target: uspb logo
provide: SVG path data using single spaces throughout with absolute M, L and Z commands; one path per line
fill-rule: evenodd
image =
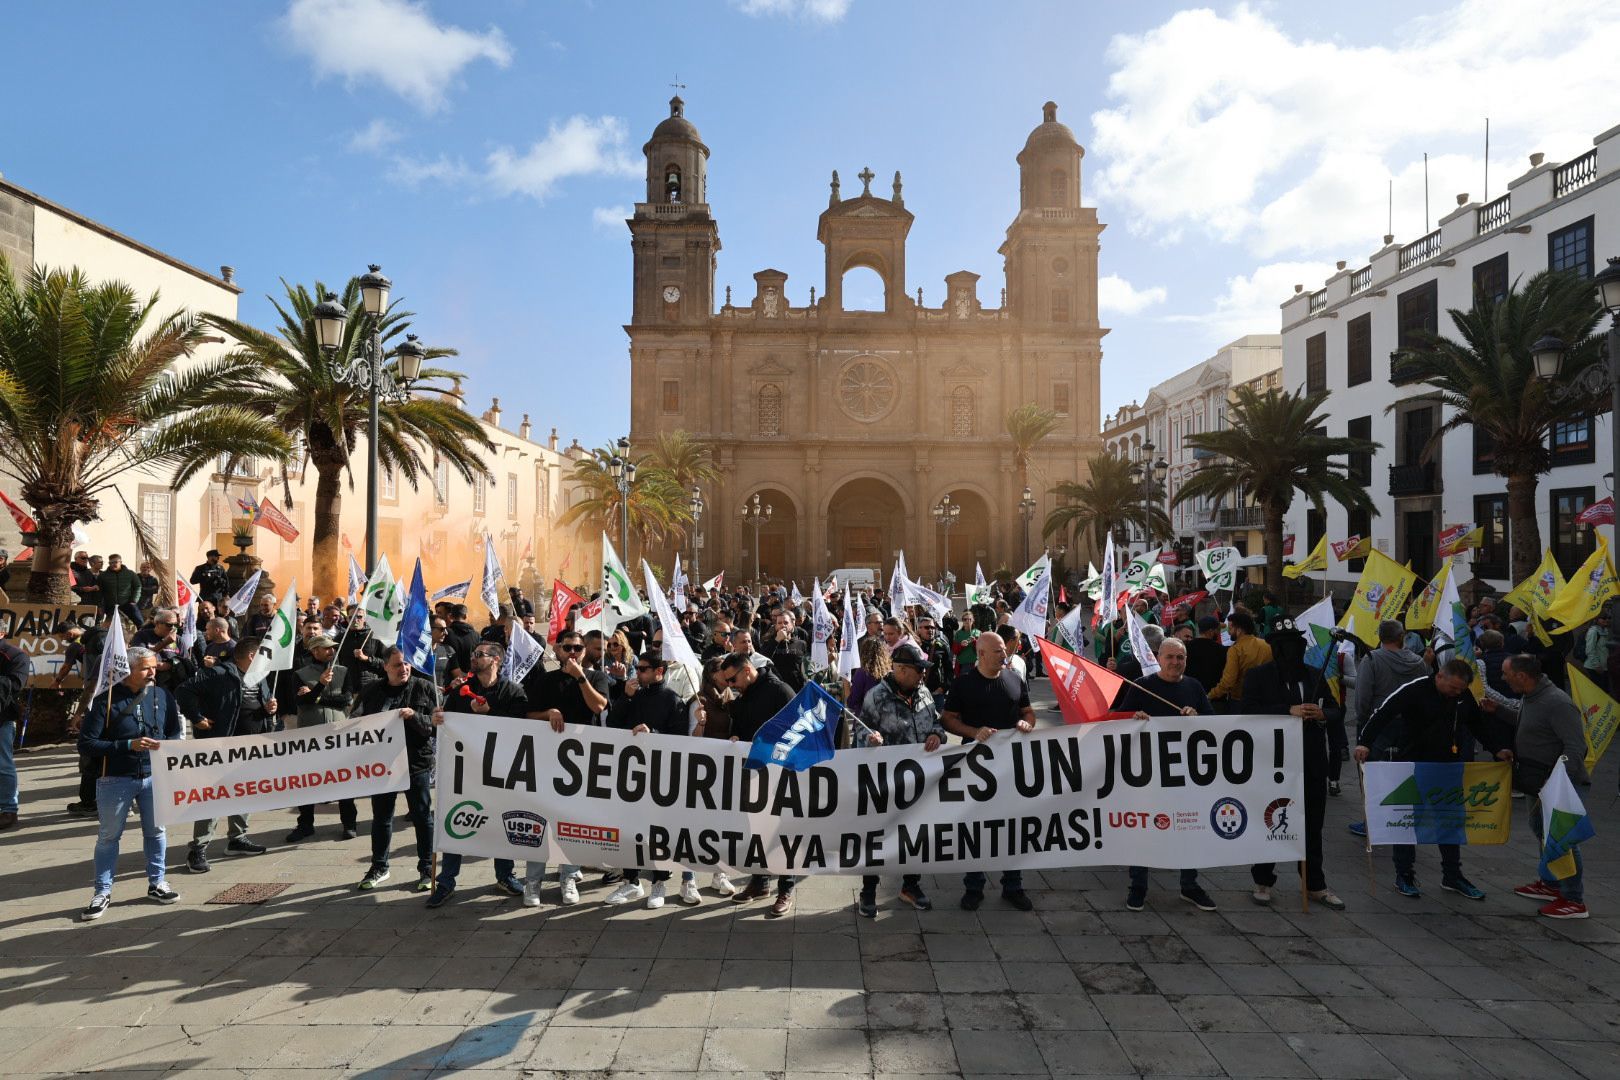
M 1222 839 L 1235 839 L 1242 835 L 1247 825 L 1247 813 L 1243 804 L 1234 798 L 1226 797 L 1219 800 L 1213 805 L 1210 815 L 1211 829 Z
M 472 800 L 465 800 L 452 807 L 445 817 L 445 831 L 449 837 L 459 840 L 465 840 L 476 834 L 490 819 L 480 803 Z
M 528 811 L 515 810 L 502 813 L 502 822 L 505 833 L 509 842 L 514 845 L 532 848 L 540 848 L 544 841 L 547 828 L 547 818 Z

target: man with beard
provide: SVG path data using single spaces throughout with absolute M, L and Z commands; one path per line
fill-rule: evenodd
M 1327 725 L 1330 713 L 1339 711 L 1321 671 L 1305 665 L 1306 641 L 1290 620 L 1280 619 L 1266 639 L 1271 648 L 1272 660 L 1245 673 L 1238 709 L 1244 713 L 1290 715 L 1302 721 L 1306 857 L 1304 861 L 1305 885 L 1310 900 L 1336 911 L 1345 910 L 1345 902 L 1326 886 L 1323 864 L 1322 832 L 1327 794 L 1328 770 L 1328 746 Z M 1257 904 L 1270 905 L 1277 878 L 1274 864 L 1255 864 L 1250 871 L 1255 886 L 1251 897 Z

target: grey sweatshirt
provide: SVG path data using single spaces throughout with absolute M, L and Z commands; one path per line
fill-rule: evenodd
M 1576 783 L 1586 783 L 1589 779 L 1584 762 L 1587 749 L 1580 711 L 1568 695 L 1542 676 L 1537 686 L 1521 699 L 1514 749 L 1516 757 L 1545 765 L 1553 765 L 1561 755 L 1566 757 L 1569 776 Z
M 1355 708 L 1356 730 L 1360 731 L 1377 707 L 1396 690 L 1414 679 L 1427 676 L 1432 673 L 1420 656 L 1407 649 L 1393 650 L 1380 647 L 1358 662 L 1356 667 Z

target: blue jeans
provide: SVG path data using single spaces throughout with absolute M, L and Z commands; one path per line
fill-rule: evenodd
M 444 853 L 441 857 L 437 878 L 437 885 L 441 888 L 455 888 L 463 857 L 460 853 Z M 498 882 L 510 879 L 514 876 L 515 861 L 508 859 L 494 859 L 495 878 Z
M 17 813 L 19 809 L 20 788 L 14 760 L 14 743 L 16 732 L 16 722 L 8 720 L 0 724 L 0 813 Z
M 1455 844 L 1438 844 L 1442 868 L 1442 883 L 1449 883 L 1461 878 L 1460 855 L 1460 846 Z M 1391 850 L 1395 870 L 1398 877 L 1408 877 L 1415 875 L 1416 845 L 1392 845 Z
M 1541 881 L 1548 886 L 1560 890 L 1565 899 L 1577 903 L 1584 903 L 1583 864 L 1580 848 L 1576 846 L 1572 851 L 1576 869 L 1574 876 L 1560 881 L 1541 875 Z M 1538 842 L 1543 841 L 1543 819 L 1539 799 L 1532 798 L 1527 800 L 1531 827 L 1534 835 Z
M 1132 866 L 1128 868 L 1129 880 L 1131 889 L 1145 892 L 1149 884 L 1150 867 Z M 1181 869 L 1179 873 L 1179 883 L 1182 890 L 1198 886 L 1198 875 L 1196 869 Z
M 100 826 L 94 851 L 95 889 L 96 894 L 110 894 L 121 840 L 132 803 L 138 807 L 141 820 L 148 881 L 154 885 L 165 880 L 166 852 L 166 835 L 164 827 L 155 824 L 151 777 L 138 778 L 109 776 L 97 779 L 97 804 Z
M 537 892 L 544 881 L 548 864 L 543 861 L 525 861 L 525 883 Z M 567 864 L 557 864 L 557 878 L 559 885 L 570 876 L 579 870 L 578 866 Z
M 1023 892 L 1022 875 L 1021 870 L 1004 870 L 999 878 L 1003 895 Z M 983 894 L 987 879 L 985 873 L 975 871 L 964 874 L 963 883 L 964 892 Z
M 423 878 L 430 876 L 433 832 L 431 811 L 432 779 L 431 769 L 409 774 L 409 785 L 404 793 L 409 816 L 415 831 L 418 875 Z M 371 827 L 372 867 L 376 869 L 388 869 L 398 792 L 386 792 L 371 797 L 372 821 Z

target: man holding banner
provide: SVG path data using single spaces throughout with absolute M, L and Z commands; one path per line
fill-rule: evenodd
M 861 707 L 861 719 L 868 729 L 866 745 L 921 745 L 930 753 L 938 749 L 946 732 L 940 725 L 937 706 L 923 678 L 930 661 L 917 645 L 903 645 L 891 656 L 892 670 L 866 694 Z M 921 874 L 903 874 L 899 900 L 918 910 L 931 910 L 932 904 L 920 885 Z M 876 890 L 881 876 L 870 874 L 863 876 L 857 907 L 858 914 L 866 918 L 876 918 Z
M 100 825 L 94 853 L 95 883 L 91 902 L 79 913 L 82 921 L 98 920 L 108 909 L 121 839 L 132 804 L 138 808 L 142 826 L 150 898 L 162 904 L 174 904 L 180 896 L 166 884 L 166 831 L 155 819 L 150 752 L 159 748 L 162 740 L 178 740 L 182 734 L 180 714 L 171 695 L 156 686 L 157 656 L 149 650 L 138 647 L 128 650 L 129 675 L 105 692 L 96 694 L 80 730 L 78 745 L 80 752 L 101 762 L 96 794 Z
M 383 677 L 368 684 L 361 693 L 354 713 L 360 717 L 399 709 L 405 731 L 408 785 L 405 791 L 407 810 L 415 831 L 418 879 L 414 891 L 425 892 L 432 888 L 431 876 L 433 843 L 432 784 L 434 761 L 434 729 L 431 723 L 437 691 L 428 678 L 415 674 L 398 647 L 388 650 L 383 663 Z M 356 888 L 368 892 L 388 879 L 391 846 L 398 793 L 391 791 L 371 796 L 371 865 Z
M 245 675 L 260 653 L 259 642 L 250 639 L 237 642 L 230 662 L 203 669 L 177 689 L 175 697 L 181 711 L 191 720 L 193 733 L 200 739 L 264 733 L 272 729 L 277 707 L 268 679 L 249 685 Z M 211 868 L 206 854 L 217 824 L 217 818 L 202 818 L 195 822 L 188 858 L 188 869 L 193 873 L 207 873 Z M 263 854 L 266 848 L 247 839 L 248 814 L 233 814 L 228 817 L 227 851 L 237 854 Z

